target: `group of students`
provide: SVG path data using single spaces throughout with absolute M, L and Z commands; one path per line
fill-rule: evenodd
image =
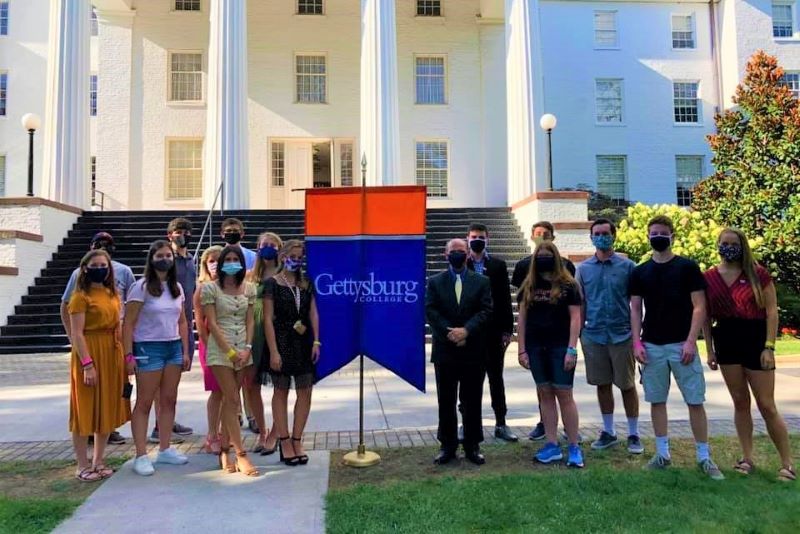
M 489 252 L 489 232 L 484 224 L 471 224 L 465 239 L 451 239 L 445 248 L 449 269 L 429 279 L 426 291 L 426 314 L 433 333 L 432 361 L 436 372 L 439 412 L 438 438 L 441 446 L 433 462 L 443 464 L 455 459 L 460 442 L 468 460 L 479 465 L 487 461 L 478 446 L 482 440 L 481 404 L 484 376 L 488 375 L 492 407 L 496 416 L 495 437 L 508 441 L 519 440 L 506 425 L 506 410 L 502 371 L 504 353 L 510 341 L 513 325 L 509 285 L 517 287 L 518 313 L 518 364 L 531 371 L 536 386 L 541 419 L 528 436 L 545 443 L 534 455 L 534 460 L 546 464 L 564 459 L 558 433 L 559 410 L 564 425 L 568 466 L 584 468 L 578 413 L 572 392 L 580 342 L 585 361 L 587 382 L 595 387 L 604 427 L 590 448 L 598 451 L 619 444 L 614 421 L 614 385 L 620 390 L 627 418 L 627 450 L 634 455 L 644 453 L 638 430 L 639 398 L 636 386 L 637 363 L 646 401 L 650 403 L 656 450 L 646 467 L 661 470 L 671 466 L 666 403 L 673 378 L 687 404 L 699 469 L 714 481 L 725 477 L 710 456 L 705 403 L 705 378 L 696 342 L 702 332 L 706 344 L 708 368 L 721 371 L 734 403 L 734 419 L 743 454 L 732 468 L 745 476 L 755 470 L 751 391 L 780 457 L 779 481 L 796 481 L 787 428 L 775 405 L 775 343 L 778 327 L 776 292 L 769 272 L 755 261 L 744 232 L 734 228 L 723 229 L 718 238 L 720 263 L 702 274 L 698 264 L 671 251 L 676 228 L 667 216 L 656 216 L 646 227 L 653 255 L 640 266 L 613 249 L 617 230 L 612 220 L 598 219 L 591 224 L 590 235 L 596 253 L 576 267 L 558 253 L 552 224 L 545 221 L 534 224 L 531 237 L 536 245 L 532 255 L 516 264 L 510 285 L 505 262 Z M 458 430 L 458 410 L 462 413 L 463 429 Z
M 259 235 L 257 252 L 241 246 L 245 226 L 238 219 L 225 219 L 220 229 L 225 246 L 211 246 L 201 255 L 199 279 L 188 246 L 192 229 L 191 221 L 180 217 L 169 222 L 166 238 L 149 245 L 143 277 L 137 281 L 128 267 L 111 259 L 115 249 L 113 237 L 104 231 L 95 235 L 78 268 L 73 272 L 62 299 L 61 317 L 72 345 L 70 412 L 69 424 L 78 464 L 76 478 L 89 483 L 110 477 L 115 472 L 104 463 L 105 444 L 125 442 L 115 430 L 130 419 L 136 452 L 132 470 L 143 476 L 154 474 L 154 465 L 146 450 L 148 423 L 152 405 L 156 405 L 156 425 L 149 439 L 160 444 L 155 463 L 186 464 L 189 458 L 172 447 L 173 433 L 188 434 L 193 430 L 174 421 L 178 389 L 182 373 L 191 370 L 195 346 L 192 321 L 196 324 L 199 336 L 199 356 L 207 392 L 208 433 L 203 450 L 218 456 L 221 471 L 254 476 L 259 474 L 243 446 L 241 432 L 241 393 L 253 422 L 249 425 L 261 435 L 253 453 L 265 455 L 279 451 L 281 462 L 294 466 L 309 463 L 301 441 L 310 409 L 315 364 L 320 356 L 319 321 L 313 287 L 303 273 L 304 246 L 300 240 L 282 241 L 278 235 L 268 232 Z M 272 409 L 274 424 L 267 432 L 260 386 L 273 384 Z M 288 391 L 294 386 L 297 394 L 291 433 L 288 420 Z M 131 410 L 132 385 L 129 377 L 136 375 L 136 402 Z M 92 460 L 87 459 L 88 441 L 94 440 Z

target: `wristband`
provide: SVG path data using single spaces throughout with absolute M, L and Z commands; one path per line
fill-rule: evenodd
M 128 364 L 135 362 L 135 358 L 133 354 L 132 353 L 128 353 L 125 357 L 125 362 Z
M 567 354 L 570 356 L 578 357 L 578 352 L 576 348 L 574 347 L 568 347 L 567 350 Z
M 774 350 L 775 348 L 775 342 L 773 341 L 767 341 L 765 344 L 765 349 Z
M 253 346 L 251 343 L 249 343 L 244 345 L 246 349 L 248 349 L 252 350 Z
M 315 346 L 320 346 L 321 348 L 322 344 L 320 341 L 314 341 L 312 345 Z
M 234 348 L 230 348 L 228 352 L 227 351 L 227 356 L 229 360 L 235 360 L 237 356 L 237 352 Z
M 641 340 L 633 342 L 633 346 L 636 348 L 644 348 L 644 345 L 642 341 Z
M 87 356 L 86 358 L 82 358 L 80 361 L 81 365 L 84 367 L 88 366 L 93 364 L 93 360 L 91 356 Z

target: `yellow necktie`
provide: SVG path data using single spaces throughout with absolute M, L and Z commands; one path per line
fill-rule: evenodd
M 462 293 L 462 282 L 461 277 L 460 275 L 456 275 L 455 288 L 455 292 L 457 303 L 460 304 L 461 297 Z

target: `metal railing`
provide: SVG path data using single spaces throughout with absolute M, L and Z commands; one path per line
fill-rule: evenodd
M 200 251 L 202 244 L 207 232 L 208 232 L 208 245 L 213 246 L 212 235 L 212 216 L 217 202 L 221 196 L 224 200 L 223 191 L 224 182 L 221 182 L 217 190 L 210 208 L 202 231 L 195 250 L 194 257 L 195 269 L 198 270 L 199 266 Z M 220 206 L 220 215 L 224 215 L 223 201 Z
M 102 213 L 104 210 L 105 198 L 106 194 L 102 191 L 98 189 L 93 188 L 91 192 L 91 207 L 97 206 L 101 207 L 99 208 Z M 98 194 L 100 197 L 100 203 L 98 204 L 96 200 Z

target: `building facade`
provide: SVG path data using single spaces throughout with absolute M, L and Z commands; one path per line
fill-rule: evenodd
M 86 0 L 0 0 L 0 196 L 23 196 L 27 189 L 28 139 L 19 122 L 23 114 L 34 111 L 45 118 L 34 149 L 35 194 L 86 207 L 101 197 L 105 209 L 192 209 L 211 206 L 222 183 L 227 207 L 302 208 L 304 188 L 361 184 L 361 159 L 366 158 L 367 184 L 427 184 L 431 207 L 510 205 L 547 187 L 547 137 L 538 125 L 542 113 L 558 117 L 552 136 L 553 187 L 588 186 L 614 198 L 647 202 L 689 203 L 692 184 L 713 170 L 705 137 L 714 130 L 714 112 L 728 106 L 749 57 L 759 48 L 776 55 L 787 72 L 785 82 L 800 93 L 800 13 L 797 0 L 722 0 L 718 2 L 511 0 L 95 0 L 93 9 Z

